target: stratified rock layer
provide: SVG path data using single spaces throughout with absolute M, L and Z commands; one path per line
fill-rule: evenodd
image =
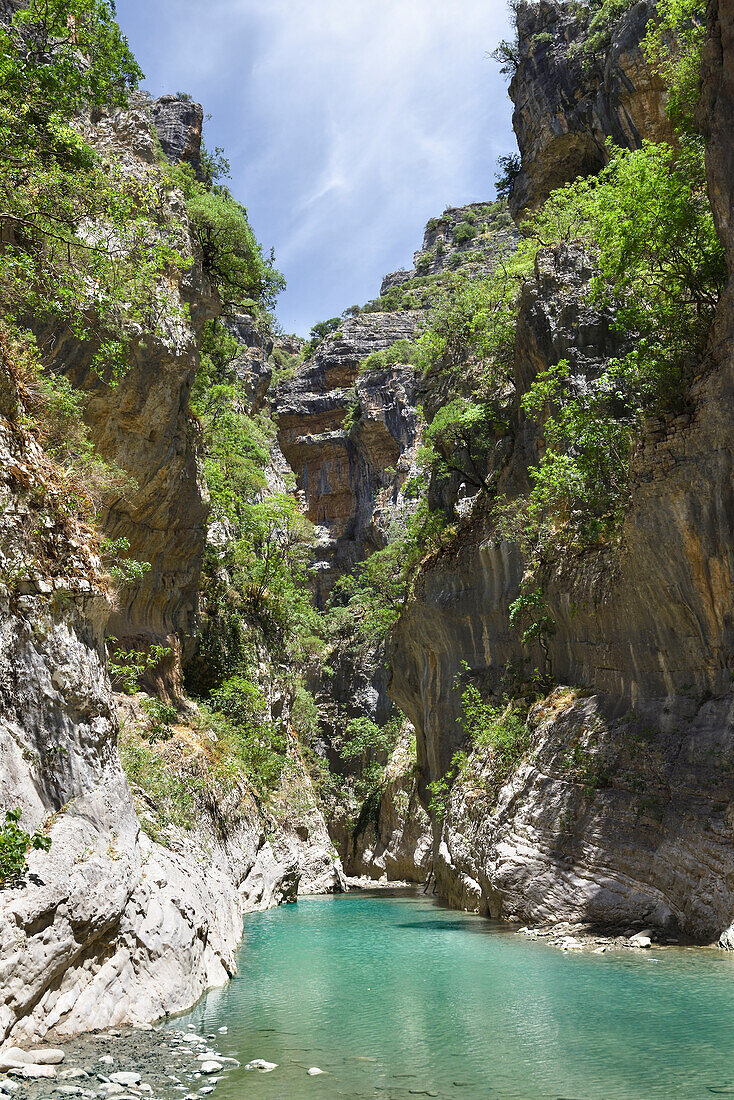
M 398 491 L 407 470 L 406 458 L 417 439 L 417 419 L 414 407 L 416 380 L 413 368 L 395 368 L 358 373 L 358 366 L 372 351 L 380 351 L 416 335 L 421 315 L 415 312 L 367 313 L 344 321 L 341 331 L 323 341 L 312 359 L 303 366 L 293 380 L 282 383 L 275 395 L 279 445 L 295 474 L 307 506 L 307 515 L 320 531 L 320 552 L 314 576 L 317 603 L 322 606 L 336 578 L 358 559 L 369 542 L 374 549 L 381 544 L 376 535 L 377 514 L 384 496 Z M 397 468 L 403 462 L 402 479 Z M 344 420 L 349 411 L 351 423 Z
M 655 141 L 670 138 L 672 131 L 665 114 L 665 95 L 662 80 L 650 68 L 642 45 L 647 25 L 657 9 L 654 0 L 639 0 L 619 17 L 611 17 L 609 33 L 596 52 L 587 51 L 589 10 L 554 0 L 541 0 L 537 3 L 522 3 L 517 10 L 518 64 L 509 88 L 514 105 L 513 122 L 523 167 L 515 182 L 510 201 L 511 212 L 518 218 L 540 206 L 554 189 L 579 177 L 596 173 L 608 160 L 607 138 L 622 148 L 638 149 L 644 139 Z

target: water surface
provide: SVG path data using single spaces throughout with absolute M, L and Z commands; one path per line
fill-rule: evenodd
M 216 1086 L 216 1100 L 330 1098 L 406 1098 L 423 1095 L 462 1099 L 648 1100 L 652 1098 L 734 1096 L 734 957 L 721 952 L 698 949 L 653 950 L 644 952 L 564 953 L 472 915 L 447 910 L 434 901 L 408 892 L 376 892 L 301 899 L 297 904 L 246 917 L 238 974 L 226 988 L 209 993 L 190 1014 L 171 1023 L 176 1029 L 191 1023 L 207 1034 L 226 1024 L 229 1032 L 216 1046 L 243 1061 Z M 255 1057 L 278 1063 L 278 1069 L 267 1075 L 244 1071 L 244 1064 Z M 315 1065 L 327 1072 L 310 1078 L 305 1071 Z

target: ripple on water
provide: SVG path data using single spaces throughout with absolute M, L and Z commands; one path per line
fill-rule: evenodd
M 267 1075 L 232 1069 L 217 1086 L 216 1100 L 239 1100 L 243 1095 L 267 1098 L 399 1097 L 426 1096 L 528 1100 L 649 1100 L 734 1095 L 734 958 L 722 953 L 676 950 L 643 955 L 611 952 L 565 954 L 475 916 L 452 912 L 415 893 L 379 893 L 303 899 L 296 905 L 247 917 L 238 974 L 228 986 L 207 995 L 185 1021 L 206 1033 L 227 1025 L 218 1047 L 244 1064 L 258 1058 L 278 1063 L 278 1069 Z M 307 1076 L 312 1065 L 323 1069 L 323 1075 Z

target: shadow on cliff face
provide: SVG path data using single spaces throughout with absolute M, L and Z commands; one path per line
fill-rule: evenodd
M 686 695 L 648 703 L 643 707 L 623 711 L 617 700 L 558 689 L 534 710 L 533 750 L 494 800 L 491 761 L 471 757 L 469 777 L 455 786 L 440 840 L 436 864 L 440 891 L 449 901 L 496 918 L 540 922 L 568 919 L 605 927 L 626 927 L 639 921 L 710 943 L 731 924 L 734 874 L 731 845 L 731 807 L 734 802 L 734 705 L 729 697 L 700 703 Z

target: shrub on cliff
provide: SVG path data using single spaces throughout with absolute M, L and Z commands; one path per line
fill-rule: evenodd
M 0 213 L 0 298 L 5 316 L 49 318 L 62 321 L 79 337 L 96 345 L 95 368 L 112 382 L 125 368 L 125 350 L 135 324 L 154 329 L 162 304 L 157 293 L 159 277 L 183 266 L 168 230 L 158 219 L 160 200 L 154 181 L 126 173 L 121 165 L 103 160 L 82 138 L 79 121 L 89 109 L 124 106 L 128 90 L 141 75 L 114 20 L 112 6 L 104 0 L 30 0 L 15 12 L 11 22 L 0 24 L 0 189 L 3 198 Z
M 400 365 L 409 365 L 417 362 L 418 352 L 415 344 L 408 340 L 399 340 L 386 349 L 370 353 L 359 365 L 359 372 L 361 373 L 373 370 L 384 369 Z
M 284 286 L 284 279 L 269 260 L 265 258 L 249 224 L 246 209 L 228 194 L 202 190 L 192 192 L 187 199 L 187 208 L 200 248 L 205 270 L 215 284 L 226 311 L 272 309 L 278 295 Z
M 51 845 L 51 839 L 37 831 L 31 834 L 22 829 L 19 824 L 21 813 L 19 807 L 5 812 L 5 823 L 0 826 L 0 888 L 10 884 L 25 873 L 27 869 L 27 856 L 30 849 L 48 851 Z
M 589 289 L 592 302 L 613 307 L 617 327 L 633 339 L 633 351 L 613 361 L 599 379 L 579 392 L 568 385 L 568 364 L 561 363 L 540 375 L 522 401 L 525 411 L 541 423 L 546 451 L 531 475 L 533 484 L 524 518 L 531 538 L 555 541 L 566 533 L 583 541 L 596 540 L 617 523 L 625 506 L 631 438 L 643 417 L 680 408 L 690 371 L 702 352 L 726 278 L 725 254 L 716 234 L 706 193 L 702 146 L 697 139 L 684 141 L 676 152 L 668 144 L 646 144 L 638 152 L 616 151 L 600 176 L 578 181 L 555 192 L 531 223 L 532 231 L 545 242 L 574 238 L 584 240 L 596 253 L 598 269 Z

